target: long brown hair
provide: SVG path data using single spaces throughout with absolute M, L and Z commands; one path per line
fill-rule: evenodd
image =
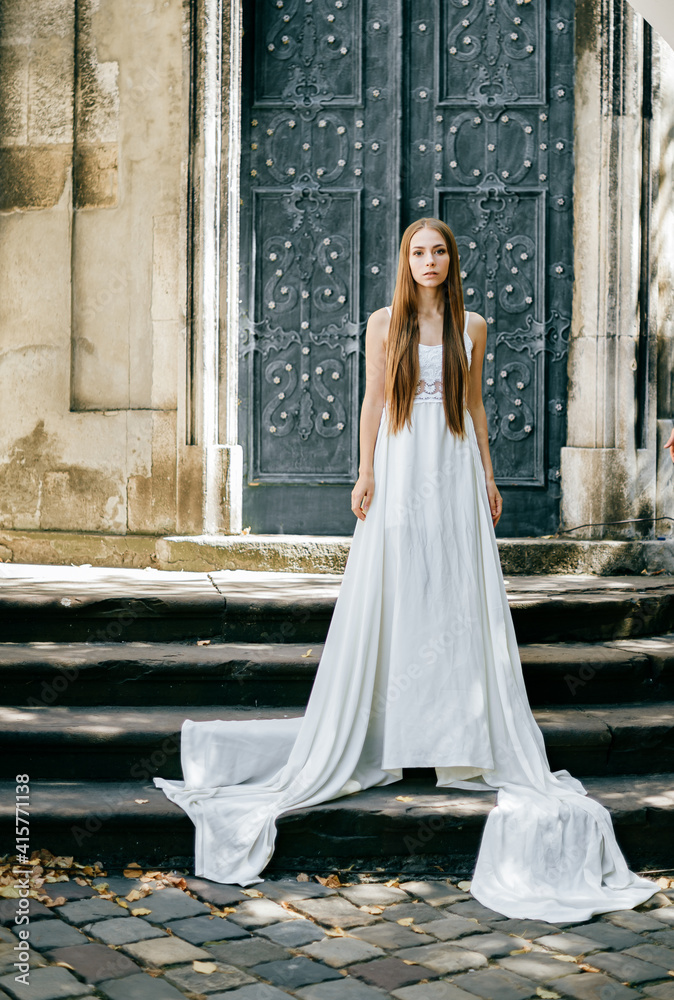
M 420 337 L 418 324 L 417 285 L 412 275 L 409 263 L 410 246 L 413 235 L 424 227 L 438 230 L 444 239 L 449 257 L 449 268 L 447 278 L 442 287 L 444 295 L 444 308 L 442 342 L 443 346 L 443 401 L 446 420 L 451 431 L 461 438 L 465 438 L 464 397 L 468 379 L 468 363 L 463 335 L 465 316 L 458 247 L 450 227 L 441 220 L 433 218 L 420 218 L 407 227 L 401 238 L 399 261 L 386 349 L 385 400 L 389 407 L 389 428 L 391 433 L 397 433 L 406 423 L 411 427 L 412 408 L 420 375 L 418 346 Z

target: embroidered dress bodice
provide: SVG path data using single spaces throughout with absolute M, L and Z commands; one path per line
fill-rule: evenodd
M 442 363 L 443 357 L 442 344 L 434 345 L 427 345 L 419 343 L 419 354 L 420 375 L 417 387 L 414 402 L 431 402 L 442 403 L 443 398 L 442 385 Z M 467 326 L 469 314 L 467 310 L 465 316 L 464 339 L 469 369 L 471 364 L 472 342 L 467 332 Z M 391 308 L 387 306 L 387 309 L 391 315 Z

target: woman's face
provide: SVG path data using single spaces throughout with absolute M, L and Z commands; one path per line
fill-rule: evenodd
M 430 288 L 441 285 L 447 278 L 449 267 L 449 254 L 443 236 L 438 230 L 429 228 L 422 228 L 413 235 L 410 243 L 409 258 L 409 264 L 413 279 L 419 284 Z

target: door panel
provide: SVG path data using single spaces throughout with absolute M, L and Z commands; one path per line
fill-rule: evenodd
M 453 228 L 460 250 L 466 308 L 482 313 L 489 323 L 483 385 L 495 474 L 505 500 L 499 535 L 549 534 L 559 523 L 559 452 L 565 438 L 566 358 L 572 287 L 573 80 L 573 0 L 537 4 L 512 0 L 445 0 L 387 3 L 363 0 L 269 0 L 246 7 L 243 95 L 240 437 L 245 453 L 244 524 L 256 532 L 352 533 L 355 522 L 349 501 L 358 466 L 358 421 L 364 386 L 364 330 L 369 313 L 392 300 L 400 233 L 410 221 L 425 214 L 441 217 Z

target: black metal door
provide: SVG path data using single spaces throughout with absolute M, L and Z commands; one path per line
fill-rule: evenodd
M 350 493 L 357 476 L 359 411 L 364 389 L 364 328 L 370 312 L 391 301 L 401 232 L 410 221 L 425 214 L 439 216 L 453 228 L 460 250 L 466 307 L 486 317 L 489 333 L 483 385 L 495 474 L 505 500 L 499 535 L 532 535 L 553 532 L 559 521 L 559 453 L 565 436 L 566 364 L 572 285 L 573 82 L 573 0 L 407 0 L 269 0 L 246 5 L 244 44 L 241 263 L 240 439 L 245 449 L 244 522 L 255 532 L 352 533 Z

